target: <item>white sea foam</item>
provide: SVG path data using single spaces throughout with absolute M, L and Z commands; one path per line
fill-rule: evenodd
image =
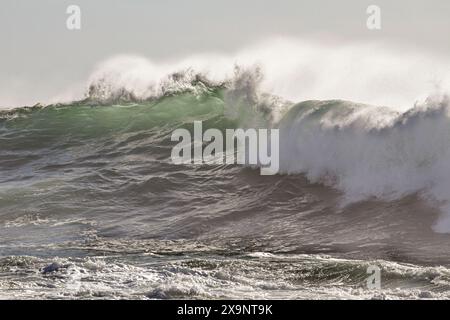
M 122 260 L 119 256 L 79 258 L 55 258 L 51 260 L 39 258 L 15 256 L 0 258 L 0 268 L 6 276 L 0 280 L 0 297 L 21 299 L 38 297 L 48 299 L 175 299 L 195 298 L 218 299 L 222 298 L 233 299 L 321 299 L 325 298 L 344 299 L 448 299 L 449 270 L 444 267 L 424 267 L 417 265 L 391 262 L 382 260 L 372 261 L 340 259 L 316 255 L 284 255 L 259 253 L 241 257 L 222 259 L 206 254 L 193 259 L 184 259 L 167 256 L 162 260 L 139 256 L 132 256 L 136 259 L 132 263 Z M 368 266 L 373 264 L 379 265 L 383 273 L 381 291 L 368 290 L 365 286 Z M 42 270 L 51 263 L 60 267 L 46 273 Z M 136 262 L 138 257 L 143 259 L 142 263 Z M 275 264 L 277 272 L 272 272 Z
M 374 197 L 384 200 L 399 199 L 407 195 L 418 193 L 443 209 L 444 214 L 434 228 L 439 232 L 450 232 L 450 212 L 449 207 L 450 193 L 450 102 L 447 96 L 430 97 L 427 101 L 404 113 L 341 101 L 312 101 L 302 103 L 293 108 L 280 124 L 281 140 L 280 170 L 285 173 L 304 173 L 313 182 L 321 182 L 337 188 L 345 193 L 346 199 L 345 203 L 358 201 Z

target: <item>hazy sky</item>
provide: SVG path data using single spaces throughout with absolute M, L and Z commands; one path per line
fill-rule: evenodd
M 341 1 L 329 0 L 302 1 L 298 0 L 273 1 L 255 0 L 190 0 L 145 1 L 141 0 L 67 0 L 2 0 L 0 14 L 1 57 L 0 62 L 0 107 L 23 101 L 19 98 L 25 89 L 39 99 L 64 89 L 71 83 L 84 81 L 96 63 L 116 54 L 127 53 L 143 55 L 157 61 L 202 52 L 231 52 L 274 36 L 282 36 L 326 42 L 340 43 L 374 41 L 404 47 L 409 50 L 420 49 L 444 55 L 450 55 L 450 42 L 448 38 L 450 27 L 450 0 L 422 0 L 345 0 Z M 366 9 L 371 3 L 382 7 L 382 30 L 372 32 L 366 28 Z M 80 5 L 82 13 L 82 28 L 78 31 L 69 31 L 66 27 L 66 8 L 72 4 Z

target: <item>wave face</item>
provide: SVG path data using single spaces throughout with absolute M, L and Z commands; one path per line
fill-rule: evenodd
M 208 70 L 206 61 L 191 67 L 156 66 L 145 60 L 121 58 L 103 64 L 92 76 L 84 99 L 69 103 L 4 110 L 0 115 L 0 274 L 0 298 L 12 287 L 18 286 L 17 297 L 31 297 L 43 292 L 46 297 L 108 297 L 175 298 L 198 297 L 214 298 L 265 297 L 284 298 L 327 297 L 344 298 L 448 298 L 450 260 L 448 254 L 450 226 L 449 191 L 450 129 L 449 100 L 446 95 L 434 95 L 405 111 L 342 100 L 310 100 L 297 103 L 290 97 L 271 94 L 265 66 L 232 64 L 227 72 Z M 256 168 L 236 165 L 174 165 L 171 160 L 171 133 L 178 128 L 192 129 L 195 120 L 203 120 L 203 128 L 280 128 L 280 175 L 261 176 Z M 363 285 L 368 264 L 380 264 L 388 282 L 379 295 L 367 291 Z M 13 273 L 19 269 L 32 276 L 18 279 Z M 275 264 L 281 278 L 271 278 Z M 53 262 L 57 266 L 46 272 Z M 235 289 L 221 291 L 222 286 Z

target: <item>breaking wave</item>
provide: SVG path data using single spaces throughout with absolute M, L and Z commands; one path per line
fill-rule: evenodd
M 443 214 L 435 226 L 437 232 L 450 232 L 450 128 L 449 99 L 447 95 L 435 93 L 422 100 L 416 99 L 431 87 L 429 81 L 438 77 L 442 87 L 447 84 L 446 74 L 433 72 L 444 69 L 445 64 L 438 60 L 428 61 L 418 53 L 410 54 L 407 58 L 380 50 L 372 45 L 342 48 L 333 52 L 329 48 L 281 41 L 271 48 L 256 47 L 231 57 L 220 55 L 195 56 L 177 63 L 153 63 L 145 58 L 125 56 L 113 58 L 100 65 L 90 77 L 87 92 L 80 101 L 43 107 L 8 110 L 1 113 L 3 134 L 15 137 L 8 130 L 12 128 L 18 132 L 16 141 L 9 140 L 9 146 L 23 143 L 23 133 L 13 123 L 22 128 L 19 121 L 28 121 L 28 127 L 37 145 L 46 143 L 38 139 L 67 139 L 68 132 L 80 139 L 100 138 L 112 132 L 123 139 L 135 130 L 147 130 L 155 136 L 152 141 L 166 139 L 172 130 L 195 120 L 209 120 L 211 126 L 260 127 L 267 126 L 280 128 L 280 166 L 282 174 L 305 174 L 311 183 L 319 182 L 340 190 L 344 195 L 343 205 L 373 198 L 389 202 L 417 194 L 442 210 Z M 58 121 L 52 128 L 45 128 L 52 121 Z M 370 105 L 349 101 L 370 101 Z M 322 100 L 306 100 L 315 96 Z M 99 148 L 97 156 L 103 151 Z
M 447 96 L 429 98 L 425 103 L 403 113 L 384 108 L 379 108 L 343 101 L 308 101 L 300 103 L 291 109 L 287 115 L 280 121 L 281 137 L 281 170 L 286 173 L 305 173 L 311 182 L 321 182 L 335 187 L 344 192 L 346 198 L 343 204 L 369 199 L 373 197 L 388 201 L 399 199 L 412 194 L 417 194 L 441 207 L 445 214 L 435 226 L 436 231 L 446 232 L 450 231 L 450 219 L 448 203 L 450 199 L 449 189 L 450 185 L 450 131 L 449 100 Z

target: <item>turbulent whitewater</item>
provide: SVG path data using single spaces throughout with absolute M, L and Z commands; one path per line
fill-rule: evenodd
M 450 298 L 450 113 L 450 100 L 444 92 L 431 94 L 407 110 L 341 100 L 296 100 L 293 95 L 283 96 L 281 87 L 270 92 L 270 69 L 257 63 L 244 65 L 232 63 L 223 70 L 216 70 L 207 63 L 195 62 L 156 66 L 141 58 L 120 58 L 103 63 L 91 77 L 84 97 L 75 102 L 9 109 L 0 112 L 0 298 L 119 298 L 136 299 L 202 298 Z M 171 162 L 171 133 L 178 128 L 192 129 L 195 120 L 202 121 L 204 128 L 278 128 L 280 132 L 280 174 L 273 176 L 260 176 L 258 168 L 236 165 L 176 165 Z M 365 286 L 367 267 L 374 263 L 382 268 L 382 291 L 369 291 Z

